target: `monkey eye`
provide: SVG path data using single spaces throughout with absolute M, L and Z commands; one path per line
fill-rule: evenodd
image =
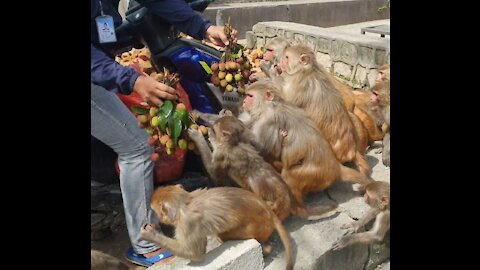
M 265 49 L 270 52 L 273 52 L 274 50 L 269 48 Z
M 248 93 L 247 92 L 246 96 L 251 97 L 253 97 L 253 95 Z

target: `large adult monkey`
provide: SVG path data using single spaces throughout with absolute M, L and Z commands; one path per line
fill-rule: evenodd
M 172 251 L 175 255 L 195 261 L 202 261 L 206 252 L 207 236 L 217 234 L 222 241 L 235 240 L 255 239 L 262 244 L 264 253 L 268 253 L 273 248 L 266 243 L 275 228 L 276 229 L 285 248 L 287 259 L 287 270 L 291 270 L 293 266 L 291 245 L 288 232 L 277 217 L 266 203 L 251 192 L 240 188 L 230 187 L 220 187 L 208 189 L 198 189 L 191 192 L 186 192 L 180 184 L 157 188 L 152 196 L 151 207 L 161 223 L 175 226 L 175 238 L 170 238 L 156 231 L 154 226 L 150 224 L 145 225 L 141 232 L 142 239 L 155 243 Z
M 370 167 L 357 145 L 359 139 L 353 123 L 343 103 L 342 96 L 340 92 L 336 89 L 325 70 L 319 65 L 311 48 L 306 45 L 296 45 L 285 49 L 282 64 L 283 73 L 279 76 L 283 78 L 283 95 L 286 100 L 303 109 L 308 116 L 312 119 L 325 138 L 330 144 L 338 160 L 342 163 L 353 161 L 361 172 L 367 176 L 370 174 Z
M 311 192 L 321 191 L 327 188 L 337 179 L 347 180 L 360 184 L 361 188 L 365 187 L 373 179 L 341 164 L 336 158 L 330 146 L 316 127 L 312 120 L 308 118 L 302 110 L 284 101 L 278 94 L 279 89 L 272 81 L 260 81 L 252 84 L 247 88 L 245 100 L 242 107 L 240 117 L 255 135 L 255 139 L 262 148 L 261 155 L 271 160 L 280 160 L 282 167 L 281 174 L 282 178 L 287 184 L 300 205 L 304 207 L 304 196 Z M 282 139 L 283 143 L 281 149 L 275 148 Z M 280 134 L 279 130 L 287 131 L 286 137 Z
M 258 154 L 258 152 L 251 144 L 243 142 L 246 135 L 246 130 L 248 130 L 240 120 L 232 116 L 224 116 L 216 121 L 213 126 L 214 134 L 209 132 L 209 139 L 212 145 L 213 151 L 211 154 L 206 141 L 202 134 L 197 129 L 188 129 L 188 136 L 194 141 L 201 156 L 205 167 L 214 181 L 218 182 L 227 176 L 234 180 L 241 187 L 251 191 L 267 203 L 280 220 L 283 220 L 291 214 L 303 217 L 307 217 L 317 215 L 321 215 L 331 210 L 335 209 L 338 205 L 327 205 L 312 210 L 308 210 L 298 204 L 292 194 L 288 186 L 283 180 L 278 172 Z M 282 137 L 288 135 L 284 131 L 278 130 Z M 282 144 L 279 144 L 274 151 L 281 151 Z
M 282 73 L 281 64 L 283 53 L 285 49 L 291 46 L 291 43 L 286 39 L 282 37 L 276 37 L 267 43 L 266 47 L 266 51 L 260 65 L 261 69 L 268 78 L 273 80 Z M 258 80 L 258 77 L 255 78 Z

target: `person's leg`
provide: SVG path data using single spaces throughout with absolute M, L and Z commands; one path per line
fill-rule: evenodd
M 126 107 L 117 96 L 116 94 L 92 83 L 91 88 L 91 135 L 92 135 L 113 149 L 119 155 L 120 179 L 120 183 L 125 213 L 126 223 L 130 239 L 135 252 L 139 254 L 149 253 L 159 249 L 158 246 L 146 241 L 140 239 L 140 233 L 141 227 L 149 221 L 147 215 L 152 223 L 157 224 L 158 222 L 150 207 L 150 200 L 154 188 L 153 183 L 153 163 L 150 157 L 154 149 L 147 144 L 148 134 L 145 130 L 139 128 L 135 117 Z

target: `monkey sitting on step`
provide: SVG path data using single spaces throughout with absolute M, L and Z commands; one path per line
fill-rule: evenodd
M 293 269 L 292 253 L 289 235 L 281 222 L 266 203 L 251 192 L 240 188 L 232 187 L 219 187 L 208 189 L 198 189 L 189 193 L 180 184 L 156 188 L 151 198 L 151 207 L 161 223 L 175 226 L 175 238 L 170 238 L 156 231 L 152 224 L 146 224 L 141 232 L 141 239 L 155 243 L 172 251 L 175 255 L 195 261 L 202 261 L 206 252 L 207 235 L 218 236 L 222 241 L 235 240 L 255 239 L 262 243 L 264 254 L 269 252 L 272 248 L 267 242 L 274 229 L 276 229 L 285 248 L 287 259 L 287 270 Z
M 358 221 L 342 225 L 341 229 L 347 229 L 350 234 L 336 241 L 331 248 L 334 250 L 338 250 L 355 243 L 371 243 L 375 241 L 382 241 L 390 226 L 390 183 L 380 181 L 376 181 L 366 185 L 365 202 L 372 208 L 362 217 Z M 373 226 L 371 230 L 366 232 L 356 233 L 359 229 L 369 222 L 372 218 L 376 218 Z
M 198 130 L 192 129 L 188 130 L 189 137 L 195 142 L 196 146 L 199 151 L 206 169 L 216 183 L 227 176 L 234 180 L 241 187 L 251 191 L 264 200 L 271 208 L 281 221 L 291 214 L 303 217 L 317 215 L 321 215 L 331 210 L 335 209 L 337 205 L 322 206 L 313 210 L 308 210 L 297 203 L 288 186 L 283 180 L 278 172 L 268 163 L 263 158 L 253 146 L 248 143 L 244 143 L 242 137 L 247 136 L 253 138 L 255 134 L 249 134 L 247 129 L 243 122 L 232 116 L 225 116 L 214 122 L 213 131 L 209 133 L 209 139 L 212 145 L 213 149 L 211 153 L 206 141 L 202 134 Z M 278 143 L 276 151 L 281 151 L 282 139 Z M 283 130 L 278 130 L 282 137 L 286 136 L 287 132 Z

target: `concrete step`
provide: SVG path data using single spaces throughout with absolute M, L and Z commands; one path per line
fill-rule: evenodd
M 361 193 L 353 191 L 351 183 L 337 181 L 333 186 L 323 193 L 313 194 L 307 204 L 311 207 L 331 199 L 339 203 L 339 212 L 329 217 L 314 221 L 308 221 L 295 217 L 290 217 L 284 221 L 284 225 L 291 235 L 294 249 L 294 269 L 311 270 L 340 270 L 373 270 L 378 265 L 389 258 L 389 237 L 385 243 L 369 245 L 358 244 L 338 251 L 332 251 L 330 248 L 335 241 L 342 236 L 345 231 L 339 228 L 344 224 L 359 218 L 370 208 L 364 202 Z M 372 179 L 390 182 L 390 169 L 381 163 L 381 154 L 376 154 L 373 149 L 367 154 L 368 162 L 372 168 Z M 277 234 L 272 237 L 275 253 L 265 259 L 265 270 L 271 270 L 284 269 L 285 263 L 283 247 Z
M 341 225 L 359 218 L 370 208 L 365 204 L 360 193 L 353 190 L 351 183 L 337 182 L 326 191 L 314 194 L 307 199 L 307 206 L 312 207 L 326 203 L 330 200 L 334 200 L 340 204 L 339 208 L 317 220 L 307 220 L 296 217 L 289 217 L 283 223 L 290 234 L 294 261 L 294 269 L 311 270 L 374 270 L 379 265 L 380 270 L 390 270 L 389 257 L 389 236 L 383 243 L 368 245 L 358 244 L 335 252 L 330 249 L 333 243 L 344 234 L 344 230 L 340 229 Z M 191 270 L 195 269 L 210 270 L 241 270 L 245 269 L 252 270 L 278 270 L 285 269 L 286 263 L 284 248 L 277 233 L 275 231 L 271 238 L 271 242 L 273 246 L 273 253 L 263 258 L 260 244 L 256 240 L 236 241 L 229 241 L 219 246 L 213 239 L 209 240 L 208 252 L 203 263 L 192 263 L 187 260 L 178 257 L 170 262 L 162 265 L 152 266 L 147 270 L 161 270 L 172 269 Z M 367 160 L 372 168 L 372 179 L 390 182 L 390 170 L 381 163 L 381 154 L 376 154 L 373 149 L 367 155 Z

